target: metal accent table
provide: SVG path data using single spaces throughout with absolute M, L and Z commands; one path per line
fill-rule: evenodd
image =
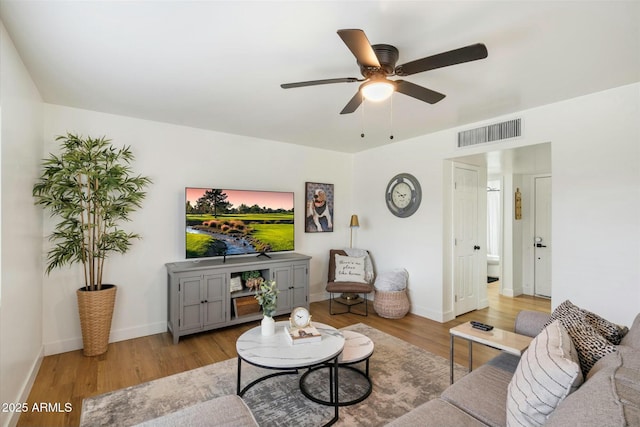
M 333 377 L 332 372 L 334 368 L 333 364 L 327 364 L 311 368 L 300 377 L 300 389 L 305 396 L 316 403 L 327 405 L 349 406 L 360 402 L 366 399 L 372 393 L 372 383 L 369 374 L 369 361 L 374 349 L 374 344 L 369 338 L 362 334 L 352 331 L 342 331 L 345 341 L 344 350 L 338 358 L 338 369 L 348 369 L 360 375 L 366 380 L 367 384 L 364 393 L 357 397 L 347 401 L 334 402 L 333 394 L 330 394 L 329 400 L 324 400 L 311 395 L 306 386 L 305 381 L 310 374 L 319 369 L 328 368 L 330 372 L 329 378 L 331 384 Z M 365 362 L 365 370 L 363 371 L 352 366 L 361 362 Z M 333 391 L 334 387 L 330 384 L 330 390 Z
M 472 370 L 472 345 L 474 342 L 512 354 L 520 357 L 527 348 L 533 338 L 497 328 L 494 328 L 490 331 L 485 331 L 473 328 L 470 322 L 467 322 L 450 329 L 450 383 L 453 384 L 454 380 L 454 337 L 459 337 L 468 341 L 469 354 L 468 359 L 470 373 Z
M 275 376 L 298 373 L 298 369 L 309 368 L 329 363 L 334 367 L 330 389 L 330 394 L 335 396 L 335 401 L 329 405 L 335 407 L 335 415 L 325 426 L 331 425 L 339 419 L 338 378 L 338 366 L 339 356 L 342 352 L 345 344 L 345 340 L 341 332 L 331 326 L 316 322 L 312 323 L 322 335 L 321 341 L 317 342 L 292 345 L 286 336 L 284 328 L 290 323 L 286 321 L 282 321 L 275 324 L 276 332 L 273 336 L 265 337 L 261 335 L 261 327 L 258 326 L 242 334 L 236 342 L 236 348 L 238 355 L 237 394 L 242 397 L 250 388 L 259 383 Z M 242 361 L 261 368 L 279 371 L 261 377 L 242 387 L 241 376 Z

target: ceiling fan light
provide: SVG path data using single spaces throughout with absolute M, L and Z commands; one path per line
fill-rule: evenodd
M 393 83 L 385 79 L 386 80 L 373 80 L 362 85 L 361 92 L 363 97 L 367 100 L 377 102 L 382 101 L 390 97 L 394 91 L 395 87 Z

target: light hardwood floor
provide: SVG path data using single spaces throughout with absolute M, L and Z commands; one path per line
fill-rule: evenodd
M 80 350 L 45 357 L 33 386 L 27 403 L 29 408 L 39 403 L 58 404 L 63 409 L 59 412 L 28 412 L 21 415 L 17 426 L 79 426 L 82 399 L 236 357 L 235 342 L 242 333 L 258 324 L 254 322 L 246 324 L 180 338 L 179 344 L 174 345 L 169 332 L 110 344 L 108 352 L 100 357 L 84 357 Z M 328 301 L 312 303 L 310 309 L 314 320 L 340 328 L 361 322 L 443 357 L 449 358 L 450 328 L 470 320 L 477 320 L 502 329 L 512 330 L 516 314 L 523 309 L 550 312 L 550 299 L 525 296 L 510 298 L 498 295 L 499 281 L 489 285 L 489 295 L 490 307 L 468 313 L 446 323 L 440 323 L 412 314 L 396 320 L 385 319 L 378 316 L 370 304 L 368 318 L 352 314 L 328 315 Z M 474 346 L 474 366 L 479 366 L 495 355 L 497 351 L 481 346 Z M 468 354 L 466 345 L 455 345 L 455 361 L 466 367 Z M 71 403 L 72 411 L 64 412 L 66 403 Z M 289 316 L 283 316 L 277 320 L 286 320 Z

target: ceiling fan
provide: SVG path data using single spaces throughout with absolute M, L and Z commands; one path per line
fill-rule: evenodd
M 426 71 L 453 65 L 486 58 L 488 53 L 485 45 L 480 43 L 471 45 L 420 59 L 396 66 L 399 55 L 398 49 L 392 45 L 384 44 L 371 45 L 363 31 L 359 29 L 344 29 L 336 31 L 356 58 L 363 78 L 347 77 L 280 84 L 285 89 L 326 84 L 341 83 L 363 82 L 360 86 L 358 91 L 339 114 L 352 113 L 358 108 L 365 98 L 373 101 L 386 99 L 395 91 L 428 103 L 434 104 L 442 100 L 445 95 L 404 80 L 388 80 L 389 76 L 407 76 Z

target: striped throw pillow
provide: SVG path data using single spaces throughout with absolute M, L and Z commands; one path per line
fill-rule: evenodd
M 562 400 L 581 385 L 583 381 L 583 377 L 575 347 L 567 331 L 557 319 L 545 328 L 531 343 L 529 347 L 522 356 L 514 375 L 508 387 L 507 404 L 507 427 L 524 426 L 542 426 Z

